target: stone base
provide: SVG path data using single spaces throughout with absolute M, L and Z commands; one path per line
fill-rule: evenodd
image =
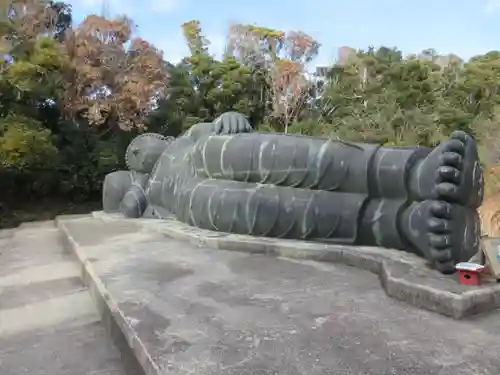
M 149 230 L 160 232 L 173 239 L 185 241 L 196 246 L 205 246 L 215 249 L 235 251 L 296 259 L 338 263 L 371 272 L 378 276 L 382 287 L 388 296 L 407 303 L 457 319 L 476 314 L 490 311 L 500 307 L 500 285 L 493 281 L 484 283 L 479 287 L 459 285 L 457 275 L 443 275 L 429 267 L 426 261 L 412 254 L 396 250 L 374 247 L 334 245 L 303 241 L 256 237 L 215 232 L 198 229 L 172 219 L 162 220 L 141 219 L 142 223 L 146 224 Z M 124 220 L 121 216 L 109 215 L 103 212 L 94 212 L 93 216 L 102 220 Z
M 99 213 L 87 218 L 58 218 L 57 222 L 65 244 L 77 257 L 82 266 L 82 275 L 92 294 L 105 324 L 116 341 L 121 340 L 137 359 L 146 374 L 158 375 L 167 373 L 215 375 L 258 374 L 371 374 L 402 373 L 456 375 L 497 374 L 500 363 L 497 341 L 500 334 L 500 321 L 496 313 L 478 316 L 471 320 L 455 320 L 388 298 L 380 287 L 378 279 L 382 280 L 387 291 L 397 298 L 458 317 L 474 311 L 458 303 L 460 314 L 454 313 L 449 301 L 459 301 L 470 293 L 486 293 L 488 288 L 462 289 L 453 278 L 445 278 L 426 268 L 424 263 L 408 254 L 371 248 L 354 248 L 276 240 L 248 238 L 200 231 L 174 222 L 113 218 Z M 429 274 L 434 274 L 434 284 L 421 284 Z M 372 272 L 345 266 L 339 263 L 349 264 Z M 215 250 L 221 247 L 239 251 Z M 249 252 L 266 253 L 275 255 L 250 254 Z

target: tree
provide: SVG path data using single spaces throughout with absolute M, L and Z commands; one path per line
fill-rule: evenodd
M 307 64 L 312 61 L 317 54 L 320 46 L 316 40 L 302 31 L 295 31 L 285 32 L 268 28 L 250 25 L 235 24 L 230 27 L 227 53 L 239 59 L 242 64 L 265 72 L 268 87 L 266 100 L 270 103 L 272 110 L 272 121 L 278 129 L 283 129 L 287 132 L 289 126 L 298 115 L 307 101 L 311 85 L 306 76 Z
M 66 93 L 62 98 L 67 112 L 72 116 L 83 116 L 91 125 L 98 126 L 102 125 L 118 127 L 125 130 L 145 128 L 144 118 L 155 103 L 166 91 L 168 77 L 161 51 L 143 39 L 133 37 L 133 25 L 131 20 L 125 17 L 112 20 L 93 15 L 88 17 L 65 39 L 65 46 L 72 63 L 72 68 L 68 73 Z
M 56 2 L 45 0 L 11 0 L 0 2 L 0 30 L 1 52 L 12 55 L 20 54 L 33 42 L 41 35 L 61 38 L 71 22 L 71 10 L 70 6 L 60 2 Z
M 175 65 L 169 63 L 167 66 L 169 77 L 169 85 L 166 96 L 159 100 L 157 108 L 148 114 L 148 131 L 155 132 L 170 136 L 177 136 L 185 130 L 194 121 L 189 118 L 193 116 L 198 120 L 198 96 L 191 81 L 189 68 L 185 61 Z
M 254 75 L 254 71 L 249 67 L 243 65 L 232 56 L 227 56 L 220 60 L 209 54 L 208 48 L 209 42 L 202 32 L 199 21 L 194 20 L 184 23 L 182 27 L 186 42 L 190 50 L 190 56 L 186 57 L 183 62 L 174 68 L 175 82 L 168 90 L 168 99 L 162 102 L 165 109 L 168 105 L 185 111 L 183 115 L 184 127 L 191 125 L 195 122 L 212 120 L 223 112 L 234 110 L 242 112 L 249 116 L 254 124 L 261 122 L 264 114 L 265 103 L 262 99 L 261 81 Z
M 466 130 L 479 140 L 481 154 L 487 171 L 497 171 L 500 161 L 498 120 L 500 116 L 500 52 L 493 51 L 465 62 L 454 55 L 440 56 L 437 51 L 429 49 L 413 56 L 405 56 L 395 47 L 368 47 L 365 51 L 344 47 L 337 63 L 327 69 L 329 75 L 319 83 L 307 72 L 320 47 L 313 37 L 298 31 L 284 31 L 252 25 L 231 25 L 224 56 L 219 59 L 212 55 L 199 21 L 193 20 L 181 25 L 190 54 L 176 65 L 163 61 L 161 52 L 148 42 L 134 37 L 134 25 L 130 19 L 123 17 L 112 20 L 96 16 L 88 16 L 81 25 L 71 25 L 71 6 L 64 3 L 40 0 L 16 0 L 0 4 L 0 129 L 0 196 L 34 193 L 80 196 L 84 201 L 99 195 L 103 175 L 123 166 L 124 150 L 131 138 L 146 129 L 175 137 L 197 122 L 211 121 L 223 112 L 234 110 L 245 113 L 252 124 L 261 130 L 280 131 L 336 137 L 350 141 L 374 142 L 389 145 L 433 145 L 456 129 Z M 499 179 L 488 177 L 489 191 L 496 192 Z
M 270 97 L 273 111 L 271 115 L 278 126 L 282 125 L 286 134 L 290 125 L 304 105 L 307 98 L 306 93 L 309 86 L 305 73 L 301 64 L 291 60 L 279 60 L 270 68 L 269 75 Z
M 353 54 L 339 66 L 331 70 L 324 96 L 319 104 L 324 106 L 322 113 L 332 125 L 333 131 L 343 137 L 359 140 L 398 145 L 416 144 L 431 145 L 442 139 L 442 129 L 438 112 L 440 105 L 445 106 L 440 97 L 441 73 L 439 66 L 430 61 L 414 59 L 403 59 L 401 52 L 394 48 L 382 47 L 376 50 L 373 48 Z
M 50 131 L 46 129 L 36 120 L 21 116 L 10 116 L 0 120 L 0 127 L 2 130 L 2 135 L 0 138 L 0 167 L 15 169 L 22 171 L 35 168 L 51 167 L 56 160 L 57 154 L 57 150 L 52 141 L 52 135 Z
M 208 54 L 208 47 L 210 43 L 206 37 L 202 33 L 200 20 L 192 20 L 187 22 L 186 22 L 181 26 L 185 40 L 192 56 L 199 54 Z
M 245 65 L 251 65 L 265 68 L 269 62 L 276 61 L 283 46 L 286 37 L 283 31 L 273 29 L 254 25 L 236 24 L 230 26 L 229 31 L 226 49 L 226 54 L 236 57 L 241 62 Z

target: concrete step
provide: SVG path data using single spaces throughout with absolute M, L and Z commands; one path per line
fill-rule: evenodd
M 44 374 L 57 375 L 61 374 L 124 375 L 137 374 L 137 369 L 133 367 L 127 368 L 130 363 L 123 358 L 107 334 L 101 322 L 93 300 L 81 279 L 81 271 L 71 254 L 65 252 L 61 242 L 60 234 L 52 221 L 23 225 L 0 236 L 0 374 Z

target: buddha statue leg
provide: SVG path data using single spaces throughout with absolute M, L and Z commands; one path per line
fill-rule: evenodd
M 342 193 L 286 187 L 264 184 L 257 184 L 235 181 L 193 178 L 176 185 L 177 181 L 173 178 L 165 182 L 163 196 L 166 202 L 175 202 L 169 205 L 169 211 L 174 212 L 178 220 L 193 226 L 214 231 L 270 237 L 310 240 L 320 240 L 346 244 L 355 244 L 358 237 L 358 229 L 359 217 L 368 201 L 366 194 Z
M 410 251 L 430 261 L 436 269 L 444 273 L 453 272 L 456 262 L 468 260 L 478 250 L 480 229 L 475 209 L 436 200 L 417 201 L 411 202 L 401 198 L 371 198 L 367 195 L 356 193 L 344 193 L 276 186 L 264 184 L 260 185 L 235 181 L 192 178 L 179 185 L 172 179 L 164 185 L 164 198 L 171 203 L 168 210 L 174 213 L 178 220 L 199 228 L 223 232 L 260 236 L 309 240 L 342 244 L 379 246 Z
M 410 164 L 406 180 L 408 195 L 407 201 L 401 204 L 396 214 L 398 230 L 400 234 L 402 248 L 416 253 L 428 259 L 434 267 L 444 273 L 454 272 L 456 263 L 469 260 L 480 249 L 480 220 L 476 209 L 482 203 L 484 186 L 482 170 L 479 163 L 476 141 L 464 132 L 454 132 L 450 137 L 428 153 L 425 157 L 419 159 Z M 371 186 L 383 186 L 385 180 L 390 182 L 380 195 L 385 198 L 371 202 L 373 209 L 367 209 L 364 220 L 363 233 L 369 233 L 368 238 L 375 239 L 375 233 L 380 233 L 380 220 L 370 220 L 377 213 L 391 205 L 386 197 L 392 196 L 388 192 L 387 187 L 395 188 L 397 179 L 395 175 L 390 176 L 390 168 L 378 168 L 383 174 L 373 173 L 377 170 L 374 166 L 371 170 L 373 176 Z M 394 156 L 394 148 L 381 148 L 372 165 L 379 165 L 375 160 Z M 392 206 L 396 203 L 397 199 L 392 198 Z
M 350 215 L 359 219 L 359 225 L 355 224 L 356 230 L 356 239 L 353 243 L 409 250 L 427 258 L 442 272 L 452 272 L 455 263 L 468 259 L 478 250 L 479 230 L 479 220 L 475 209 L 482 201 L 483 181 L 475 141 L 464 132 L 456 132 L 434 149 L 422 148 L 391 148 L 374 145 L 347 143 L 325 139 L 267 134 L 245 134 L 233 136 L 211 136 L 198 142 L 192 153 L 196 174 L 201 178 L 208 178 L 215 187 L 223 179 L 242 182 L 267 184 L 308 189 L 327 190 L 332 203 L 350 196 L 344 193 L 358 194 L 365 203 L 358 207 L 352 206 Z M 316 209 L 323 215 L 328 216 L 327 210 L 341 210 L 339 204 Z M 282 194 L 281 205 L 292 205 L 295 198 L 291 195 L 290 202 L 286 204 L 286 194 Z M 337 237 L 333 234 L 319 239 L 336 241 Z M 204 216 L 190 210 L 192 218 Z M 353 204 L 348 199 L 345 204 Z

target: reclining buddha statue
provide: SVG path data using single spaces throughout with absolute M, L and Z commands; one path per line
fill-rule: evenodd
M 173 139 L 150 133 L 140 135 L 131 142 L 126 152 L 126 161 L 130 171 L 116 171 L 106 176 L 103 187 L 103 210 L 109 213 L 121 213 L 127 217 L 174 218 L 189 225 L 208 230 L 240 234 L 325 242 L 340 244 L 376 246 L 409 251 L 427 259 L 441 273 L 452 273 L 456 263 L 469 260 L 479 249 L 480 224 L 477 212 L 483 197 L 483 174 L 479 162 L 476 142 L 471 136 L 461 131 L 455 132 L 433 149 L 422 147 L 392 147 L 289 134 L 255 133 L 244 116 L 233 111 L 222 115 L 213 122 L 197 124 L 180 137 Z

